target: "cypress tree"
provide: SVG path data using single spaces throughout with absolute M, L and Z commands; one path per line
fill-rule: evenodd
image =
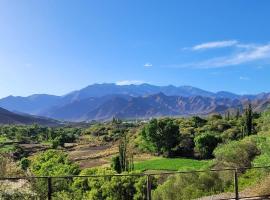
M 244 130 L 246 136 L 247 134 L 247 136 L 252 134 L 253 128 L 253 112 L 251 104 L 250 103 L 246 109 L 245 108 L 244 123 Z
M 238 108 L 236 112 L 236 116 L 235 116 L 237 120 L 240 118 L 240 108 Z
M 120 165 L 122 173 L 124 171 L 129 171 L 127 170 L 128 168 L 127 150 L 127 144 L 126 135 L 122 140 L 119 145 L 119 151 Z
M 126 136 L 125 136 L 120 140 L 119 149 L 119 154 L 113 159 L 112 168 L 113 168 L 119 173 L 126 171 L 130 171 L 134 170 L 133 158 L 133 154 L 128 152 L 128 142 Z
M 225 114 L 225 118 L 228 122 L 230 119 L 230 111 L 228 110 Z

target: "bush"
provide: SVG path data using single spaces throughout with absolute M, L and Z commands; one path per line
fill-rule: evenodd
M 167 181 L 157 187 L 157 189 L 153 193 L 153 199 L 158 200 L 172 200 L 189 199 L 193 199 L 213 194 L 222 192 L 224 187 L 222 182 L 217 173 L 211 172 L 207 172 L 203 173 L 183 174 L 170 176 Z
M 53 150 L 48 150 L 46 151 L 41 153 L 35 156 L 32 160 L 30 169 L 33 174 L 37 176 L 57 176 L 74 175 L 79 173 L 79 169 L 77 165 L 73 164 L 69 161 L 68 156 L 67 154 L 61 151 Z
M 7 155 L 1 155 L 0 153 L 0 177 L 18 176 L 23 176 L 23 172 L 17 165 L 12 158 Z
M 216 167 L 225 168 L 227 167 L 232 168 L 239 168 L 250 167 L 251 165 L 252 160 L 255 156 L 259 154 L 259 151 L 257 147 L 256 148 L 256 143 L 247 138 L 243 140 L 239 141 L 233 141 L 227 144 L 224 144 L 220 146 L 215 149 L 214 154 L 216 159 L 215 163 Z
M 30 165 L 30 160 L 26 158 L 22 158 L 20 162 L 21 169 L 26 170 Z
M 73 185 L 74 190 L 81 194 L 81 199 L 99 199 L 122 200 L 141 200 L 146 199 L 146 177 L 132 176 L 107 176 L 105 177 L 94 177 L 82 179 L 83 178 L 76 178 Z M 110 169 L 101 168 L 101 169 L 92 168 L 90 169 L 86 169 L 81 171 L 80 175 L 102 175 L 100 176 L 108 175 L 112 175 L 116 173 L 116 172 Z M 137 173 L 139 172 L 135 172 L 129 173 L 125 172 L 123 175 Z M 154 180 L 153 184 L 156 182 Z

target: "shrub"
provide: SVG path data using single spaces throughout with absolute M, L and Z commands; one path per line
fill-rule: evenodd
M 251 165 L 252 160 L 255 156 L 259 154 L 259 151 L 257 147 L 256 148 L 256 143 L 248 139 L 243 139 L 245 140 L 237 141 L 233 141 L 227 144 L 224 144 L 220 146 L 215 149 L 214 153 L 216 160 L 216 167 L 224 168 L 226 167 L 235 168 L 239 168 L 250 167 Z
M 170 176 L 167 181 L 157 187 L 157 188 L 153 193 L 153 199 L 158 200 L 172 200 L 189 199 L 193 199 L 213 194 L 223 192 L 223 184 L 217 173 L 211 172 L 206 172 L 208 173 L 203 173 L 183 174 Z
M 30 160 L 26 158 L 22 158 L 20 161 L 20 165 L 23 170 L 26 170 L 30 165 Z
M 0 177 L 18 176 L 23 176 L 23 172 L 17 165 L 12 158 L 7 155 L 1 155 L 0 153 Z
M 53 150 L 48 150 L 46 151 L 41 153 L 35 156 L 32 160 L 30 169 L 33 174 L 37 176 L 59 176 L 70 175 L 74 175 L 79 173 L 79 169 L 77 165 L 73 164 L 69 161 L 68 156 L 67 154 L 61 151 Z
M 82 179 L 83 178 L 76 178 L 73 185 L 74 190 L 81 194 L 81 199 L 99 199 L 122 200 L 141 200 L 146 199 L 146 177 L 134 176 L 108 176 L 104 177 L 94 177 Z M 110 169 L 101 168 L 101 169 L 92 168 L 90 169 L 86 169 L 81 171 L 80 175 L 112 175 L 116 173 L 116 172 Z M 139 172 L 134 172 L 130 173 L 126 172 L 122 175 L 137 173 Z M 153 183 L 153 189 L 154 187 L 155 180 Z

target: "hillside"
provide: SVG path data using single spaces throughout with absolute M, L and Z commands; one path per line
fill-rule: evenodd
M 4 109 L 0 107 L 0 124 L 22 124 L 26 125 L 37 124 L 45 126 L 55 126 L 61 124 L 55 120 L 39 117 L 34 116 L 17 114 Z

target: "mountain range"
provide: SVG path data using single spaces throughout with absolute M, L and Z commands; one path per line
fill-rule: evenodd
M 224 91 L 214 93 L 194 87 L 188 86 L 183 86 L 177 87 L 172 85 L 166 86 L 157 86 L 148 84 L 134 85 L 119 85 L 111 83 L 94 84 L 80 90 L 74 91 L 62 96 L 58 96 L 45 94 L 36 94 L 26 97 L 22 97 L 10 96 L 0 99 L 0 107 L 16 113 L 23 113 L 52 118 L 60 120 L 71 121 L 106 120 L 116 117 L 126 119 L 143 118 L 147 118 L 165 116 L 177 116 L 200 115 L 206 115 L 212 113 L 223 113 L 230 109 L 242 109 L 247 101 L 252 102 L 255 109 L 262 110 L 267 108 L 270 100 L 270 93 L 263 93 L 255 95 L 240 95 Z

